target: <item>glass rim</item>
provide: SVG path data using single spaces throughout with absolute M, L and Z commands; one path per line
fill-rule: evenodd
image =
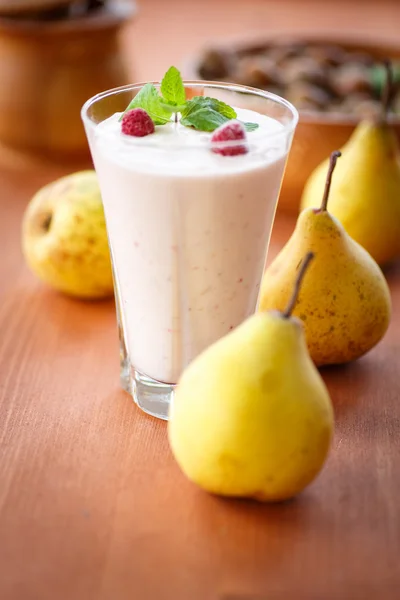
M 265 100 L 269 100 L 287 109 L 290 115 L 290 120 L 277 131 L 272 132 L 266 137 L 264 132 L 255 130 L 252 134 L 252 141 L 257 141 L 264 140 L 265 142 L 289 136 L 293 133 L 299 120 L 299 113 L 292 103 L 277 94 L 256 88 L 235 83 L 203 80 L 183 80 L 184 87 L 205 87 L 230 90 L 234 92 L 243 93 L 260 98 Z M 151 81 L 124 85 L 103 91 L 89 98 L 83 105 L 81 109 L 81 118 L 85 126 L 90 128 L 94 132 L 97 128 L 98 124 L 94 123 L 88 115 L 89 108 L 99 101 L 108 97 L 141 88 L 148 83 L 158 86 L 162 85 L 160 81 Z M 121 143 L 132 146 L 141 147 L 154 147 L 161 148 L 159 143 L 152 142 L 146 138 L 138 138 L 133 139 L 129 136 L 125 136 Z M 192 143 L 186 144 L 168 145 L 168 150 L 173 149 L 183 149 L 198 148 L 205 145 L 201 143 Z M 214 143 L 213 146 L 221 148 L 243 145 L 243 140 L 234 140 Z M 199 133 L 206 134 L 211 132 L 201 132 Z

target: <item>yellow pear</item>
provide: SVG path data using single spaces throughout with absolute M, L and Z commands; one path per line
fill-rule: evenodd
M 343 158 L 336 170 L 330 196 L 329 207 L 331 214 L 337 217 L 351 237 L 364 247 L 381 266 L 400 255 L 400 155 L 396 135 L 384 116 L 380 119 L 361 121 L 342 150 Z M 317 167 L 308 180 L 304 189 L 301 201 L 301 209 L 319 206 L 324 186 L 328 160 Z M 391 93 L 391 72 L 389 68 L 386 92 L 385 113 Z
M 225 496 L 249 497 L 262 501 L 277 501 L 291 498 L 303 490 L 319 473 L 328 455 L 333 429 L 333 412 L 328 392 L 308 353 L 301 322 L 291 316 L 301 279 L 312 257 L 311 253 L 303 263 L 293 296 L 285 312 L 272 311 L 253 315 L 232 332 L 208 348 L 190 364 L 183 374 L 177 387 L 168 425 L 170 446 L 179 465 L 188 478 L 209 492 Z
M 333 170 L 340 152 L 332 153 L 321 209 L 307 208 L 299 216 L 295 230 L 287 243 L 266 271 L 262 281 L 259 310 L 264 311 L 274 307 L 281 309 L 285 304 L 302 257 L 307 251 L 316 253 L 316 258 L 305 281 L 294 312 L 304 323 L 306 338 L 311 357 L 317 365 L 338 364 L 354 360 L 369 351 L 383 336 L 389 324 L 391 312 L 390 293 L 385 279 L 379 267 L 367 251 L 347 234 L 340 222 L 327 211 L 327 204 Z
M 101 197 L 95 172 L 91 170 L 76 173 L 62 178 L 44 187 L 33 197 L 26 210 L 23 221 L 22 234 L 23 253 L 30 268 L 40 279 L 56 289 L 70 295 L 83 298 L 101 298 L 113 295 L 113 283 L 108 242 Z

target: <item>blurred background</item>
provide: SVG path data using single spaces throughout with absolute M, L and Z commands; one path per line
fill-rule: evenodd
M 168 0 L 137 0 L 138 13 L 135 22 L 127 33 L 126 43 L 139 77 L 159 77 L 169 62 L 183 64 L 191 56 L 207 45 L 220 41 L 240 38 L 265 37 L 296 33 L 330 36 L 343 36 L 354 41 L 385 42 L 400 46 L 400 3 L 396 0 L 338 0 L 331 2 L 320 0 Z M 139 62 L 142 56 L 144 63 Z M 158 40 L 154 47 L 154 39 Z

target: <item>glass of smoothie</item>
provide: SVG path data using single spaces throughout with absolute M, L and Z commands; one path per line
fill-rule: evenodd
M 139 138 L 122 133 L 121 116 L 145 84 L 131 85 L 101 93 L 87 101 L 81 111 L 102 195 L 114 275 L 115 292 L 121 351 L 121 381 L 141 409 L 154 416 L 167 419 L 174 388 L 186 366 L 208 346 L 235 328 L 256 310 L 274 216 L 286 162 L 298 118 L 297 110 L 286 100 L 267 92 L 234 84 L 184 81 L 186 99 L 209 97 L 222 101 L 236 110 L 236 121 L 256 123 L 257 128 L 246 132 L 245 141 L 212 141 L 215 132 L 200 131 L 182 123 L 178 112 L 167 123 L 155 126 L 154 133 Z M 240 146 L 242 153 L 228 150 Z

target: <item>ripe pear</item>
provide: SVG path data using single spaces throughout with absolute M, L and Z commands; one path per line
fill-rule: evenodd
M 327 390 L 307 351 L 302 324 L 291 313 L 301 280 L 311 258 L 311 253 L 303 263 L 292 300 L 285 312 L 272 311 L 253 315 L 232 332 L 208 348 L 189 365 L 178 384 L 170 414 L 168 430 L 171 449 L 179 465 L 188 478 L 209 492 L 225 496 L 247 497 L 262 501 L 278 501 L 290 498 L 302 491 L 319 473 L 328 455 L 333 431 L 333 411 Z
M 302 257 L 308 251 L 315 252 L 316 256 L 302 290 L 294 312 L 304 323 L 306 338 L 310 354 L 316 365 L 339 364 L 356 359 L 370 350 L 383 336 L 389 324 L 391 313 L 390 293 L 382 271 L 365 249 L 351 238 L 337 219 L 326 210 L 333 171 L 341 152 L 333 152 L 331 158 L 321 209 L 307 208 L 300 214 L 292 236 L 264 274 L 261 288 L 259 308 L 264 312 L 272 307 L 283 308 Z
M 46 186 L 37 192 L 30 202 L 24 214 L 22 233 L 23 252 L 27 263 L 31 269 L 40 279 L 56 289 L 69 295 L 87 299 L 113 296 L 113 282 L 108 242 L 102 202 L 96 175 L 93 169 L 66 176 Z
M 387 122 L 386 114 L 391 94 L 391 72 L 389 68 L 388 77 L 384 103 L 385 113 L 380 119 L 364 120 L 358 125 L 350 138 L 341 151 L 344 158 L 337 167 L 330 195 L 329 210 L 342 224 L 349 235 L 366 249 L 381 266 L 400 256 L 400 154 L 396 134 Z M 317 167 L 308 180 L 304 189 L 301 201 L 301 208 L 318 207 L 322 196 L 328 160 Z

